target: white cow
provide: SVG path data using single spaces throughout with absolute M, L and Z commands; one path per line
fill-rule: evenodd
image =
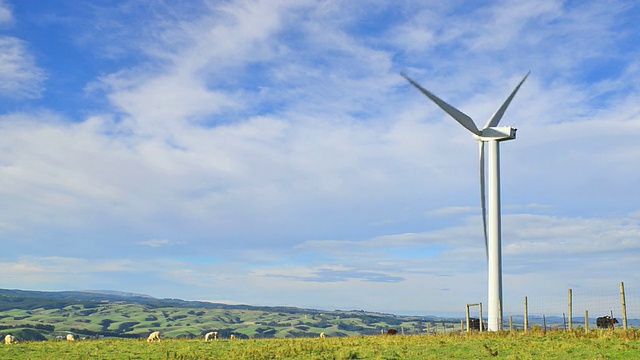
M 147 341 L 148 342 L 156 341 L 156 339 L 159 343 L 160 339 L 160 332 L 158 331 L 154 331 L 156 332 L 153 332 L 148 336 Z
M 209 332 L 205 334 L 205 341 L 218 340 L 218 332 Z
M 66 336 L 66 340 L 69 341 L 75 341 L 75 338 L 73 334 L 67 334 Z
M 320 338 L 324 339 L 325 337 L 325 333 L 323 332 L 320 333 Z
M 10 334 L 9 334 L 4 337 L 5 344 L 12 344 L 16 342 L 16 340 L 14 336 Z

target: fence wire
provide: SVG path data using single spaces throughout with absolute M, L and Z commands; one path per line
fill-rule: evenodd
M 583 328 L 587 326 L 591 329 L 596 329 L 596 322 L 598 317 L 607 316 L 613 316 L 619 323 L 615 324 L 616 328 L 623 328 L 623 309 L 620 285 L 619 283 L 605 289 L 571 289 L 571 298 L 568 289 L 563 296 L 559 295 L 551 296 L 526 296 L 527 303 L 529 330 L 537 326 L 548 330 L 555 329 Z M 640 288 L 624 285 L 624 292 L 626 315 L 628 328 L 640 328 Z M 520 330 L 524 328 L 525 310 L 525 296 L 519 304 L 511 304 L 503 309 L 504 317 L 502 322 L 504 330 Z M 588 315 L 588 324 L 585 322 Z

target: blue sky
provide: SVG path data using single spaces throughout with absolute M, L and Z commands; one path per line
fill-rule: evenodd
M 615 294 L 620 280 L 632 291 L 640 287 L 640 274 L 634 270 L 640 257 L 640 58 L 639 5 L 632 1 L 338 1 L 272 0 L 268 1 L 58 0 L 0 0 L 0 226 L 2 287 L 41 290 L 113 289 L 176 298 L 332 309 L 359 309 L 406 314 L 463 313 L 465 304 L 486 300 L 486 263 L 479 204 L 477 145 L 470 134 L 399 76 L 402 71 L 483 125 L 527 71 L 532 71 L 501 122 L 518 128 L 518 140 L 502 144 L 503 249 L 505 310 L 520 311 L 523 296 L 551 298 L 610 289 Z

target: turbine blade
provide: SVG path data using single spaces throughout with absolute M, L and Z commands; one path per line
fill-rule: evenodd
M 487 123 L 483 129 L 497 126 L 504 114 L 507 108 L 517 92 L 521 86 L 525 81 L 528 77 L 530 73 L 530 70 L 512 92 L 502 105 L 493 115 Z
M 480 132 L 476 125 L 471 118 L 435 95 L 422 87 L 417 83 L 413 80 L 404 74 L 401 74 L 405 79 L 430 99 L 435 103 L 464 127 L 473 133 L 473 134 L 480 135 Z
M 479 155 L 480 185 L 481 205 L 484 237 L 486 257 L 488 262 L 488 246 L 487 223 L 486 208 L 485 185 L 485 171 L 484 148 L 484 142 L 479 140 Z

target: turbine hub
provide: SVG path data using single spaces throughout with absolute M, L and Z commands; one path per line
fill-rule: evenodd
M 516 138 L 516 133 L 517 129 L 510 127 L 491 127 L 481 130 L 480 135 L 474 135 L 474 138 L 479 141 L 503 141 L 512 140 Z

